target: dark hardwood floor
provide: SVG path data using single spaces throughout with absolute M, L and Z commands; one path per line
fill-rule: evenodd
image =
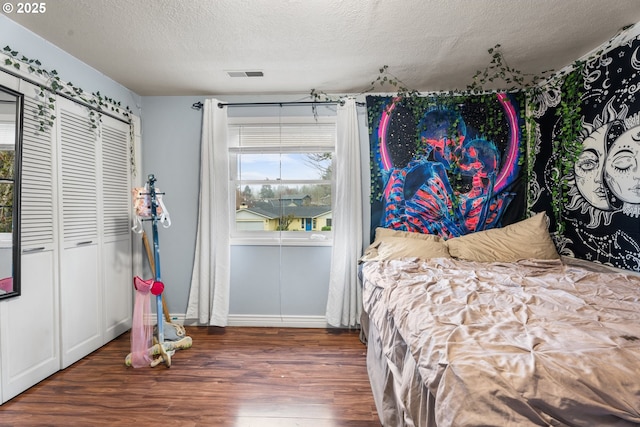
M 193 340 L 192 348 L 176 351 L 170 369 L 163 365 L 135 369 L 124 365 L 124 360 L 130 349 L 129 333 L 125 334 L 66 369 L 46 379 L 0 407 L 0 426 L 155 426 L 310 427 L 380 427 L 366 371 L 366 347 L 359 341 L 357 331 L 315 329 L 230 327 L 226 328 L 187 327 L 187 333 Z

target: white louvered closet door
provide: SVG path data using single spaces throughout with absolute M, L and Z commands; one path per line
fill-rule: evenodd
M 0 404 L 5 402 L 59 370 L 67 367 L 130 328 L 132 317 L 132 271 L 129 133 L 129 124 L 107 117 L 96 118 L 95 129 L 88 108 L 57 96 L 54 125 L 41 130 L 39 88 L 13 77 L 8 77 L 0 72 L 0 84 L 25 93 L 22 170 L 21 213 L 22 272 L 20 297 L 3 300 L 0 305 Z
M 61 229 L 62 233 L 60 298 L 61 304 L 62 367 L 65 368 L 102 345 L 104 341 L 103 337 L 102 286 L 99 258 L 99 219 L 98 214 L 100 194 L 98 155 L 98 129 L 93 129 L 88 109 L 65 99 L 58 98 L 58 117 L 57 121 L 59 137 L 59 179 L 61 210 Z
M 3 301 L 0 314 L 0 356 L 2 375 L 2 402 L 6 401 L 54 373 L 60 368 L 57 278 L 58 272 L 55 239 L 55 206 L 56 190 L 54 136 L 52 129 L 39 130 L 41 118 L 38 114 L 38 104 L 33 97 L 40 91 L 35 86 L 21 81 L 18 88 L 24 95 L 22 174 L 21 211 L 21 297 Z M 8 85 L 3 79 L 6 75 L 0 75 L 0 84 Z
M 105 339 L 108 341 L 127 331 L 131 327 L 132 317 L 132 290 L 131 215 L 130 155 L 129 150 L 130 130 L 129 125 L 108 117 L 102 117 L 100 137 L 102 176 L 101 182 L 102 196 L 101 216 L 103 227 L 102 263 L 103 261 Z

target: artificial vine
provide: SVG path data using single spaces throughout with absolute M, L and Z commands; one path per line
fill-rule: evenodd
M 60 88 L 60 81 L 56 70 L 49 71 L 42 69 L 40 60 L 30 59 L 24 56 L 18 59 L 18 51 L 12 50 L 8 45 L 4 49 L 5 54 L 11 57 L 5 59 L 4 64 L 20 71 L 22 63 L 26 65 L 29 72 L 34 73 L 47 80 L 47 85 L 39 85 L 39 89 L 38 97 L 40 101 L 38 104 L 38 110 L 36 113 L 39 118 L 39 129 L 42 133 L 46 129 L 53 126 L 55 118 L 55 97 L 51 96 Z
M 544 70 L 538 75 L 528 74 L 509 66 L 501 50 L 501 45 L 497 44 L 492 48 L 488 49 L 488 52 L 491 56 L 491 60 L 488 66 L 483 70 L 477 70 L 472 79 L 472 83 L 467 86 L 467 92 L 470 94 L 482 94 L 486 93 L 489 85 L 498 82 L 503 82 L 506 86 L 501 85 L 499 90 L 512 92 L 536 90 L 544 80 L 544 76 L 554 71 L 552 70 Z
M 42 132 L 52 127 L 56 118 L 55 113 L 55 94 L 61 94 L 80 101 L 89 107 L 89 120 L 93 129 L 97 129 L 101 119 L 100 111 L 110 111 L 130 119 L 131 110 L 127 107 L 122 107 L 121 103 L 111 98 L 101 95 L 99 91 L 94 93 L 88 94 L 82 89 L 69 82 L 62 82 L 56 70 L 48 70 L 44 68 L 39 60 L 28 58 L 6 45 L 3 50 L 7 57 L 4 62 L 6 66 L 21 70 L 23 65 L 27 67 L 27 71 L 44 79 L 45 83 L 37 85 L 40 90 L 38 94 L 39 99 L 37 115 L 39 119 L 39 130 Z
M 493 48 L 487 49 L 492 58 L 489 64 L 484 70 L 479 70 L 474 74 L 472 83 L 467 86 L 468 93 L 483 97 L 487 97 L 487 86 L 499 84 L 500 90 L 514 93 L 518 93 L 522 95 L 523 104 L 531 111 L 534 107 L 533 103 L 543 91 L 540 84 L 548 82 L 545 76 L 550 75 L 554 70 L 544 70 L 538 75 L 525 73 L 513 67 L 509 66 L 501 50 L 501 44 L 496 44 Z M 520 148 L 521 152 L 520 161 L 521 166 L 525 163 L 526 168 L 527 182 L 533 177 L 533 166 L 536 153 L 531 149 L 535 143 L 535 120 L 531 114 L 525 114 L 525 120 L 520 130 L 525 144 L 521 144 Z M 495 116 L 495 112 L 488 115 L 489 120 Z M 495 103 L 489 105 L 495 109 Z M 494 128 L 490 122 L 488 128 Z
M 556 230 L 559 235 L 563 234 L 565 227 L 562 214 L 563 206 L 568 204 L 568 177 L 572 174 L 575 163 L 582 149 L 580 137 L 581 121 L 581 103 L 584 92 L 583 79 L 584 62 L 578 61 L 573 64 L 571 72 L 567 73 L 562 84 L 562 97 L 559 105 L 555 112 L 560 121 L 557 137 L 553 139 L 552 151 L 557 175 L 554 180 L 557 185 L 552 188 L 552 195 L 551 202 L 556 222 Z
M 94 93 L 88 94 L 81 88 L 70 82 L 63 82 L 60 78 L 57 71 L 44 69 L 38 59 L 30 59 L 7 46 L 3 50 L 7 57 L 4 61 L 4 65 L 20 71 L 24 65 L 28 72 L 36 75 L 45 80 L 45 84 L 38 84 L 39 91 L 38 96 L 37 111 L 33 112 L 39 117 L 39 131 L 43 132 L 53 126 L 56 118 L 55 113 L 55 95 L 60 94 L 79 101 L 88 106 L 90 126 L 94 131 L 98 131 L 102 118 L 102 112 L 106 110 L 129 119 L 130 141 L 129 147 L 131 172 L 135 175 L 136 167 L 133 127 L 131 120 L 131 111 L 128 106 L 123 107 L 121 103 L 112 98 L 103 95 L 98 91 Z

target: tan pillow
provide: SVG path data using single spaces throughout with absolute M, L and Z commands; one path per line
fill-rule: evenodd
M 379 227 L 377 227 L 375 231 L 375 237 L 374 242 L 364 251 L 364 255 L 358 260 L 361 262 L 378 259 L 378 249 L 382 241 L 388 240 L 390 238 L 402 238 L 424 240 L 435 242 L 440 242 L 441 240 L 439 236 L 414 232 L 409 232 L 400 230 L 396 230 Z
M 560 258 L 548 230 L 546 213 L 542 212 L 524 220 L 498 229 L 493 229 L 477 232 L 447 240 L 446 242 L 450 255 L 455 258 L 483 262 L 511 262 L 523 259 L 556 259 Z
M 404 231 L 400 230 L 396 230 L 379 227 L 375 231 L 375 238 L 374 242 L 384 240 L 389 237 L 400 237 L 416 239 L 424 240 L 437 241 L 441 241 L 440 237 L 435 235 Z
M 402 237 L 394 236 L 386 236 L 381 240 L 374 242 L 360 259 L 361 262 L 368 261 L 383 261 L 404 258 L 413 258 L 426 259 L 440 257 L 444 257 L 451 258 L 444 242 L 440 240 L 438 236 L 432 236 L 428 239 Z

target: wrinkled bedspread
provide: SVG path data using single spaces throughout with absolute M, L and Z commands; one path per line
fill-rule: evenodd
M 530 260 L 513 263 L 478 263 L 439 258 L 427 261 L 409 260 L 367 263 L 363 268 L 363 297 L 365 310 L 382 335 L 399 333 L 416 361 L 421 379 L 435 399 L 435 419 L 438 427 L 455 426 L 496 426 L 563 425 L 578 426 L 629 425 L 640 423 L 640 278 L 613 272 L 602 273 L 564 264 L 559 260 Z

